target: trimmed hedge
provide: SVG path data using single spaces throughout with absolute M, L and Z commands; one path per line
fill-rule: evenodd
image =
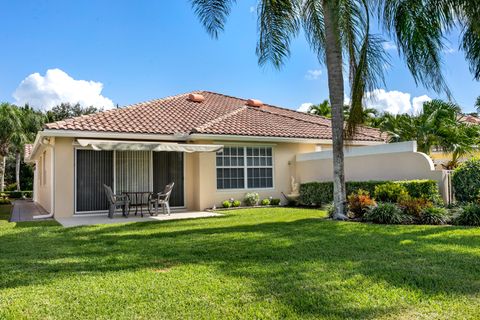
M 313 206 L 320 206 L 328 204 L 333 201 L 333 182 L 312 182 L 308 183 L 300 184 L 300 196 L 299 200 L 302 205 Z M 393 181 L 395 184 L 400 184 L 406 188 L 410 196 L 416 198 L 424 198 L 436 203 L 441 202 L 438 186 L 436 181 L 432 180 L 406 180 L 404 181 Z M 373 195 L 376 186 L 388 183 L 392 181 L 348 181 L 346 185 L 347 196 L 354 192 L 356 192 L 360 189 L 367 191 Z

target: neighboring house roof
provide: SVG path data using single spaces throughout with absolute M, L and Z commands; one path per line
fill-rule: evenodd
M 464 114 L 459 117 L 459 121 L 462 122 L 472 124 L 480 124 L 480 118 L 470 114 Z
M 332 139 L 330 119 L 310 114 L 265 104 L 258 106 L 251 106 L 247 104 L 247 100 L 207 91 L 197 91 L 192 94 L 201 94 L 205 99 L 201 102 L 196 102 L 189 99 L 190 92 L 183 94 L 136 104 L 122 108 L 74 118 L 47 124 L 45 128 L 51 130 L 65 130 L 126 133 L 161 134 L 165 135 L 182 134 L 204 134 L 297 138 L 316 139 Z M 385 136 L 376 129 L 361 127 L 353 140 L 364 141 L 385 141 Z
M 33 144 L 26 144 L 24 147 L 24 159 L 29 159 L 33 149 Z

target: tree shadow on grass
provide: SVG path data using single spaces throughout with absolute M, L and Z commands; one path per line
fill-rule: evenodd
M 48 225 L 44 228 L 26 228 L 18 234 L 0 236 L 2 251 L 0 263 L 4 272 L 0 276 L 0 289 L 39 284 L 78 273 L 93 274 L 131 270 L 168 268 L 185 265 L 209 265 L 222 275 L 254 281 L 257 296 L 267 299 L 277 299 L 300 315 L 342 317 L 369 318 L 394 311 L 395 307 L 362 307 L 342 302 L 347 294 L 342 286 L 345 281 L 359 278 L 370 283 L 387 283 L 390 287 L 418 291 L 428 295 L 446 293 L 473 295 L 480 291 L 478 276 L 480 272 L 479 251 L 472 253 L 471 248 L 480 248 L 480 232 L 469 234 L 467 229 L 454 227 L 389 226 L 343 223 L 318 219 L 305 219 L 282 222 L 267 222 L 255 224 L 230 223 L 228 215 L 222 222 L 224 226 L 212 226 L 212 221 L 152 222 L 97 227 L 64 229 Z M 449 237 L 449 233 L 456 230 L 461 233 L 466 230 L 465 236 Z M 333 295 L 327 288 L 339 293 Z

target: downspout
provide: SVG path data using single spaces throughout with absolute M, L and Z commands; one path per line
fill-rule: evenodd
M 33 216 L 33 219 L 45 219 L 52 218 L 54 217 L 55 199 L 55 149 L 53 145 L 51 143 L 51 138 L 49 139 L 43 139 L 40 143 L 41 145 L 45 145 L 47 147 L 51 148 L 52 154 L 51 159 L 51 209 L 49 214 L 43 215 Z M 44 142 L 47 141 L 49 142 Z

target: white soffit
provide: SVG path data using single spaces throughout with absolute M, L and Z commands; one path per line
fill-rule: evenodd
M 87 147 L 89 146 L 94 150 L 108 150 L 131 151 L 162 151 L 185 152 L 189 153 L 198 152 L 215 152 L 222 149 L 223 145 L 188 144 L 184 144 L 165 142 L 139 141 L 104 140 L 77 139 L 78 144 L 83 147 Z

